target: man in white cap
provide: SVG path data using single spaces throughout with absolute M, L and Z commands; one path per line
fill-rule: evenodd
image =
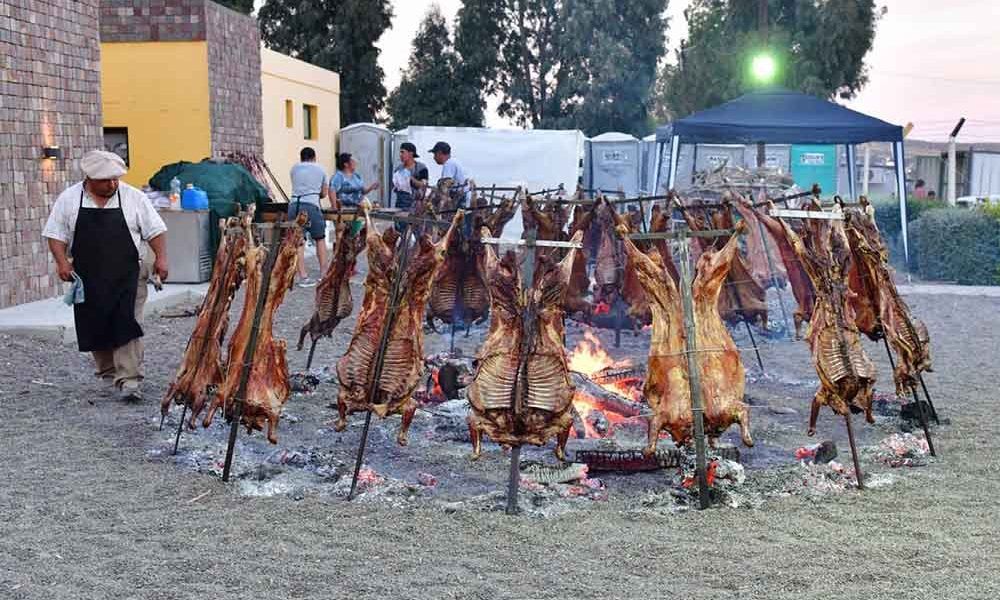
M 156 256 L 152 271 L 162 280 L 167 279 L 166 226 L 143 191 L 118 181 L 127 171 L 123 160 L 117 154 L 95 149 L 85 154 L 80 164 L 86 178 L 62 192 L 56 200 L 42 234 L 47 240 L 61 280 L 71 282 L 77 276 L 84 286 L 84 302 L 74 305 L 75 325 L 80 352 L 93 352 L 99 377 L 114 384 L 122 400 L 141 400 L 140 383 L 143 377 L 141 366 L 143 352 L 141 327 L 149 270 L 143 260 L 147 244 Z

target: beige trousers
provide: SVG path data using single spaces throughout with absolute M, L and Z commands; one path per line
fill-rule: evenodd
M 92 352 L 96 364 L 97 376 L 106 379 L 113 379 L 116 387 L 121 388 L 125 382 L 136 385 L 143 380 L 142 365 L 144 349 L 141 336 L 113 350 L 105 350 Z M 135 307 L 135 319 L 141 326 L 143 322 L 144 305 L 147 299 L 149 270 L 148 262 L 143 261 L 140 268 Z

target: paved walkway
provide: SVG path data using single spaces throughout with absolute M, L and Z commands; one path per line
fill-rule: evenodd
M 906 285 L 898 285 L 897 288 L 902 295 L 948 295 L 971 296 L 1000 297 L 1000 286 L 969 286 L 945 284 L 910 284 Z
M 21 334 L 75 344 L 76 338 L 73 310 L 65 304 L 60 297 L 28 303 L 0 310 L 0 333 L 9 334 Z M 158 292 L 150 287 L 145 309 L 147 315 L 190 301 L 200 301 L 206 294 L 208 283 L 201 284 L 165 284 L 163 290 Z

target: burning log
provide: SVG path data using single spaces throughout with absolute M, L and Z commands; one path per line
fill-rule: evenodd
M 630 400 L 625 397 L 603 387 L 582 373 L 571 371 L 570 375 L 575 386 L 578 398 L 582 396 L 585 402 L 595 408 L 607 412 L 612 412 L 625 417 L 643 416 L 649 412 L 644 405 Z

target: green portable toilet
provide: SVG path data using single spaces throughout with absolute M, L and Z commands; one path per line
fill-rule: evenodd
M 837 145 L 791 145 L 791 174 L 796 185 L 803 190 L 807 190 L 815 183 L 819 185 L 824 195 L 831 195 L 836 193 L 837 187 Z

